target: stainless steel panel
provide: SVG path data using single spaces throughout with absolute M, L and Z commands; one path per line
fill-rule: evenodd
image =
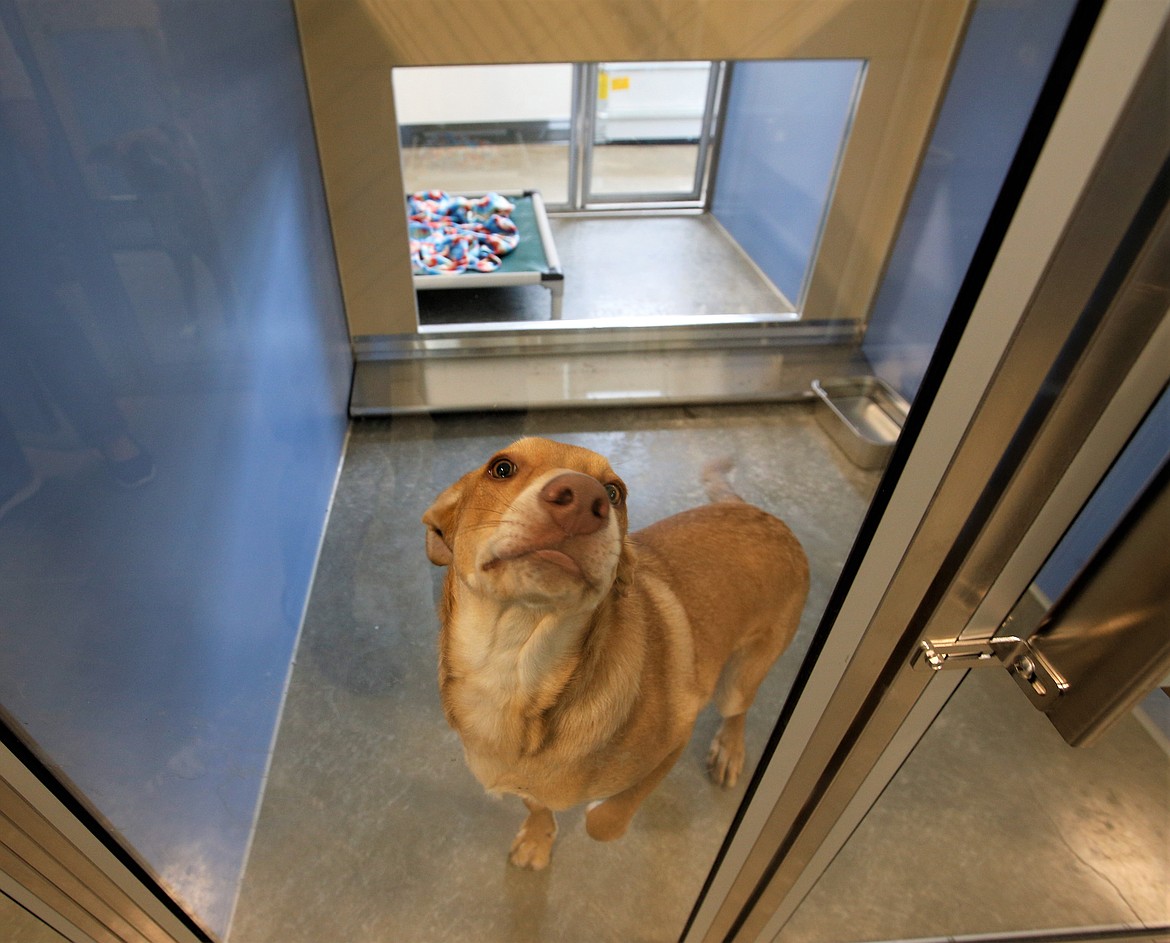
M 192 943 L 210 938 L 189 926 L 151 894 L 125 864 L 114 856 L 5 744 L 0 746 L 0 888 L 71 940 L 117 940 L 129 943 Z
M 924 637 L 940 639 L 964 629 L 972 608 L 983 600 L 1125 379 L 1165 318 L 1170 300 L 1170 125 L 1164 119 L 1170 64 L 1165 33 L 1158 53 L 1151 58 L 1144 85 L 1132 96 L 1100 168 L 1098 179 L 1082 198 L 1077 217 L 1032 304 L 1030 316 L 1021 326 L 1012 363 L 1004 363 L 1005 380 L 988 393 L 984 407 L 986 421 L 970 432 L 972 444 L 1001 440 L 1002 428 L 1017 427 L 1018 431 L 1005 445 L 988 451 L 1004 458 L 979 499 L 987 509 L 994 501 L 997 511 L 978 527 L 952 590 L 931 617 Z M 1021 369 L 1012 376 L 1006 371 L 1014 365 Z
M 818 419 L 834 441 L 856 465 L 862 468 L 873 469 L 884 467 L 899 436 L 909 408 L 907 403 L 893 389 L 875 377 L 867 376 L 853 379 L 813 380 L 813 390 L 818 399 Z
M 424 326 L 418 334 L 368 335 L 355 338 L 354 353 L 358 361 L 415 359 L 431 357 L 480 356 L 495 353 L 521 354 L 655 352 L 670 350 L 699 350 L 785 348 L 846 344 L 856 346 L 862 333 L 855 321 L 803 321 L 797 314 L 770 314 L 762 315 L 717 315 L 576 319 L 557 322 L 478 323 L 453 327 L 446 325 Z
M 1080 746 L 1094 742 L 1116 719 L 1127 713 L 1165 678 L 1170 668 L 1170 558 L 1165 549 L 1166 534 L 1170 533 L 1170 464 L 1166 465 L 1103 547 L 1042 622 L 1030 644 L 1058 669 L 1068 683 L 1068 690 L 1044 709 L 1052 723 L 1071 745 Z M 1016 672 L 1012 673 L 1023 684 L 1027 681 Z
M 851 322 L 804 323 L 767 318 L 711 316 L 659 324 L 649 319 L 543 322 L 526 325 L 477 326 L 473 329 L 359 339 L 350 410 L 355 417 L 433 411 L 543 408 L 561 406 L 697 403 L 795 399 L 809 397 L 812 379 L 829 373 L 846 378 L 868 372 L 858 353 L 857 327 Z
M 807 398 L 812 378 L 829 367 L 835 372 L 862 371 L 866 368 L 851 347 L 822 347 L 809 351 L 755 351 L 747 350 L 610 353 L 603 355 L 502 356 L 487 358 L 450 358 L 358 363 L 351 405 L 352 415 L 388 415 L 410 413 L 463 411 L 467 409 L 534 409 L 566 406 L 671 405 L 704 402 L 772 401 Z
M 850 345 L 790 349 L 746 349 L 560 353 L 367 361 L 357 363 L 351 406 L 351 415 L 360 416 L 493 409 L 533 409 L 572 406 L 657 405 L 722 402 L 779 401 L 809 397 L 811 380 L 828 369 L 838 374 L 861 373 L 867 368 Z

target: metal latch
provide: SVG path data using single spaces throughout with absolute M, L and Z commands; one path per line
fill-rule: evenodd
M 1069 688 L 1069 684 L 1043 655 L 1025 640 L 1012 636 L 980 640 L 922 641 L 912 663 L 914 667 L 934 671 L 972 668 L 987 665 L 1001 666 L 1005 668 L 1037 708 L 1046 712 Z

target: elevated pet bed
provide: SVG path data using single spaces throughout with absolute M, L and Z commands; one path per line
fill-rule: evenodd
M 513 205 L 509 217 L 520 239 L 506 254 L 489 254 L 490 261 L 472 262 L 460 271 L 442 271 L 442 265 L 432 267 L 431 271 L 421 273 L 417 258 L 413 280 L 416 290 L 462 289 L 540 285 L 551 292 L 551 319 L 561 319 L 564 279 L 544 204 L 539 191 L 529 190 L 522 193 L 501 194 Z M 491 227 L 495 232 L 486 237 L 495 243 L 506 244 L 512 242 L 510 228 Z M 493 270 L 483 272 L 477 265 Z M 485 198 L 471 197 L 477 201 Z M 412 232 L 417 226 L 412 222 Z

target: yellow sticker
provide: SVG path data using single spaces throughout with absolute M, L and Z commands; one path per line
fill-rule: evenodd
M 630 80 L 628 76 L 619 76 L 612 79 L 612 87 L 614 91 L 629 90 Z
M 609 81 L 608 73 L 600 71 L 598 81 L 598 99 L 604 101 L 608 99 Z

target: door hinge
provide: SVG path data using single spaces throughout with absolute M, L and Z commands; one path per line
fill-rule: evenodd
M 914 667 L 933 671 L 975 668 L 988 665 L 1004 667 L 1037 708 L 1046 712 L 1069 688 L 1069 684 L 1046 658 L 1027 641 L 1013 636 L 979 640 L 937 640 L 921 642 L 912 662 Z

